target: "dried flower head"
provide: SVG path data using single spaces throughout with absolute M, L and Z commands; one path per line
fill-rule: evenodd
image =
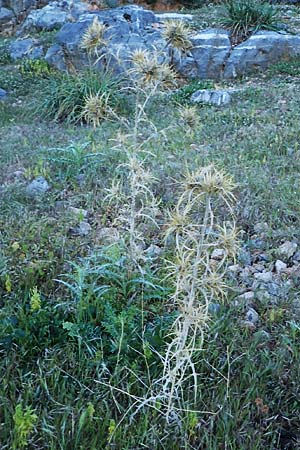
M 82 113 L 82 116 L 87 123 L 92 124 L 94 128 L 98 127 L 103 119 L 107 116 L 108 110 L 109 93 L 98 93 L 95 95 L 90 95 L 86 97 L 85 102 Z
M 205 292 L 211 302 L 214 298 L 222 298 L 226 297 L 228 286 L 224 282 L 223 277 L 224 279 L 224 274 L 213 270 L 209 270 L 211 271 L 205 275 L 201 276 L 202 277 L 198 280 L 199 290 Z
M 218 226 L 218 234 L 219 232 L 218 240 L 220 247 L 221 247 L 225 250 L 225 254 L 230 258 L 231 258 L 235 259 L 239 249 L 239 232 L 237 229 L 235 224 L 228 224 L 224 223 L 223 226 Z
M 169 65 L 163 62 L 160 62 L 158 54 L 151 54 L 145 50 L 137 50 L 132 53 L 131 57 L 131 61 L 133 64 L 133 68 L 131 72 L 136 79 L 145 87 L 149 86 L 158 85 L 165 87 L 169 87 L 173 84 L 176 77 L 176 73 L 171 69 Z
M 180 120 L 183 124 L 183 125 L 189 127 L 187 128 L 194 129 L 199 123 L 199 117 L 198 113 L 197 108 L 196 106 L 187 106 L 179 109 L 179 114 Z
M 99 22 L 98 17 L 95 17 L 92 23 L 85 32 L 82 37 L 81 44 L 81 48 L 85 49 L 90 53 L 94 52 L 97 53 L 98 48 L 105 47 L 107 44 L 107 40 L 104 39 L 105 31 L 108 29 L 105 25 Z
M 190 29 L 183 21 L 177 20 L 171 20 L 166 22 L 165 29 L 162 35 L 169 45 L 178 50 L 182 52 L 185 52 L 192 48 L 192 44 L 189 37 L 190 33 Z
M 232 192 L 233 192 L 235 185 L 231 177 L 226 174 L 221 170 L 216 169 L 213 165 L 210 165 L 192 173 L 188 173 L 183 184 L 183 195 L 188 195 L 189 199 L 195 198 L 198 202 L 203 195 L 218 196 L 224 200 L 229 207 L 231 202 L 235 198 Z
M 178 243 L 180 236 L 185 235 L 190 227 L 190 222 L 189 211 L 187 208 L 182 211 L 177 207 L 173 212 L 168 211 L 168 221 L 166 226 L 165 235 L 165 239 L 168 239 L 169 236 L 174 235 L 176 239 L 178 248 Z

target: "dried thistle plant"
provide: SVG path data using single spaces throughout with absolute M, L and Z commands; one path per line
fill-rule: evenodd
M 225 299 L 227 287 L 224 281 L 228 260 L 235 257 L 238 247 L 238 235 L 235 225 L 225 225 L 221 227 L 216 224 L 216 215 L 220 202 L 227 205 L 230 209 L 234 200 L 233 190 L 235 186 L 231 178 L 221 171 L 210 165 L 187 175 L 181 186 L 182 191 L 175 209 L 175 213 L 170 213 L 170 220 L 166 227 L 166 237 L 174 236 L 176 250 L 175 263 L 170 262 L 171 274 L 174 280 L 174 292 L 172 300 L 178 314 L 171 331 L 172 338 L 167 348 L 164 358 L 164 375 L 160 381 L 164 398 L 168 399 L 167 412 L 167 418 L 171 414 L 174 404 L 180 401 L 181 392 L 183 383 L 192 375 L 194 383 L 194 392 L 196 397 L 198 387 L 196 371 L 193 360 L 196 352 L 202 348 L 205 330 L 208 326 L 209 318 L 209 305 L 217 299 Z M 223 250 L 224 257 L 217 264 L 211 259 L 211 254 L 216 245 Z
M 178 20 L 171 20 L 166 22 L 164 31 L 163 31 L 162 35 L 166 41 L 168 45 L 175 49 L 179 50 L 179 51 L 184 53 L 192 48 L 192 44 L 190 38 L 190 30 L 188 26 L 182 21 Z
M 98 17 L 95 17 L 92 23 L 85 32 L 82 37 L 80 46 L 84 49 L 90 54 L 95 53 L 97 57 L 99 49 L 107 46 L 108 42 L 105 38 L 105 32 L 107 31 L 107 27 L 104 24 L 100 23 Z

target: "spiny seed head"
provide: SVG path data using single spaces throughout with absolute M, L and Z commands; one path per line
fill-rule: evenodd
M 104 202 L 106 202 L 109 204 L 113 203 L 116 204 L 121 203 L 119 202 L 124 201 L 124 198 L 123 187 L 120 180 L 112 179 L 112 183 L 110 188 L 106 188 L 105 190 L 107 194 L 104 199 Z
M 198 113 L 197 108 L 196 106 L 185 106 L 187 107 L 183 107 L 179 110 L 179 114 L 180 118 L 184 125 L 185 125 L 192 129 L 196 127 L 199 123 L 199 117 Z
M 137 49 L 133 51 L 131 55 L 131 60 L 134 66 L 142 66 L 149 58 L 150 56 L 148 51 L 141 49 Z
M 188 216 L 185 212 L 180 211 L 176 208 L 173 212 L 168 211 L 169 220 L 166 227 L 166 235 L 169 235 L 173 233 L 180 233 L 188 227 L 189 225 L 190 220 Z
M 192 48 L 192 44 L 189 37 L 190 33 L 189 27 L 182 21 L 175 20 L 171 20 L 166 22 L 165 29 L 162 34 L 167 43 L 181 52 L 185 52 Z
M 183 190 L 189 194 L 198 197 L 206 194 L 212 196 L 212 195 L 221 197 L 227 202 L 234 200 L 234 196 L 232 193 L 235 187 L 235 185 L 231 177 L 226 174 L 221 170 L 216 169 L 212 164 L 199 170 L 188 174 L 183 184 Z
M 107 41 L 104 39 L 104 35 L 107 28 L 105 25 L 99 22 L 98 17 L 95 17 L 92 23 L 85 32 L 82 37 L 81 44 L 81 48 L 86 49 L 89 53 L 96 52 L 98 48 L 104 47 L 107 45 Z
M 108 104 L 109 98 L 109 94 L 105 93 L 98 93 L 94 95 L 90 94 L 85 100 L 85 103 L 83 108 L 82 115 L 87 123 L 92 124 L 95 128 L 98 127 L 107 114 Z
M 225 223 L 224 222 L 223 226 L 218 226 L 218 241 L 221 247 L 225 250 L 226 254 L 229 258 L 231 258 L 235 259 L 236 256 L 239 250 L 239 234 L 240 234 L 235 225 L 236 224 L 231 224 L 229 225 Z
M 223 274 L 221 274 L 215 271 L 211 271 L 206 275 L 202 276 L 200 280 L 198 282 L 201 290 L 201 287 L 205 289 L 205 291 L 209 293 L 213 298 L 217 298 L 219 297 L 224 298 L 226 295 L 227 285 L 224 283 L 223 278 Z
M 176 77 L 176 73 L 172 70 L 168 64 L 159 61 L 159 58 L 157 54 L 151 54 L 144 50 L 135 50 L 131 56 L 131 60 L 133 64 L 133 68 L 131 72 L 138 80 L 143 86 L 152 86 L 159 83 L 161 86 L 168 87 L 173 84 Z

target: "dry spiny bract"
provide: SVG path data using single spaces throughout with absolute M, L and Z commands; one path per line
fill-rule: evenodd
M 175 20 L 171 20 L 165 23 L 165 29 L 162 34 L 167 43 L 172 47 L 182 52 L 186 52 L 192 48 L 192 44 L 190 38 L 190 30 L 188 26 L 182 21 Z
M 130 72 L 137 81 L 144 87 L 150 86 L 150 87 L 154 86 L 167 88 L 172 86 L 175 82 L 176 74 L 170 67 L 167 63 L 161 62 L 159 59 L 159 55 L 154 53 L 152 54 L 144 50 L 137 50 L 132 53 L 131 58 L 132 64 L 133 62 L 133 67 Z
M 235 224 L 228 224 L 224 223 L 223 226 L 217 226 L 218 236 L 218 244 L 225 252 L 226 256 L 235 260 L 240 247 L 240 243 L 239 238 L 240 233 L 237 228 Z
M 82 116 L 88 124 L 92 124 L 94 128 L 98 127 L 103 119 L 107 116 L 108 112 L 109 93 L 98 93 L 95 95 L 90 95 L 86 97 L 85 102 L 82 113 Z
M 194 172 L 188 173 L 185 180 L 182 185 L 183 189 L 183 197 L 194 198 L 196 201 L 204 200 L 206 195 L 220 197 L 229 207 L 231 203 L 235 198 L 232 192 L 236 186 L 233 181 L 233 179 L 222 171 L 215 168 L 215 167 L 211 165 Z
M 104 37 L 107 27 L 103 24 L 99 22 L 98 17 L 95 17 L 92 23 L 85 32 L 82 37 L 81 44 L 81 48 L 85 49 L 89 53 L 93 52 L 97 54 L 97 49 L 107 46 L 107 41 Z
M 175 235 L 176 246 L 177 250 L 180 246 L 180 241 L 183 236 L 188 234 L 191 227 L 191 223 L 189 215 L 189 208 L 185 208 L 181 210 L 180 208 L 176 208 L 173 212 L 168 211 L 168 220 L 165 229 L 165 236 L 166 242 L 171 235 Z
M 179 114 L 180 120 L 184 126 L 185 126 L 192 130 L 198 126 L 200 121 L 198 111 L 196 106 L 187 106 L 179 109 Z

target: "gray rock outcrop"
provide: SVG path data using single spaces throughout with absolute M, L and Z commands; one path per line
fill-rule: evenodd
M 260 31 L 253 35 L 243 43 L 235 47 L 231 52 L 229 57 L 226 62 L 224 70 L 224 78 L 232 78 L 250 73 L 256 70 L 263 70 L 267 68 L 271 65 L 281 60 L 288 60 L 300 54 L 300 36 L 293 35 L 285 33 L 281 33 L 269 31 Z
M 180 74 L 187 78 L 210 79 L 229 79 L 245 75 L 257 70 L 265 70 L 271 65 L 281 60 L 287 60 L 300 54 L 300 36 L 289 34 L 285 32 L 259 31 L 237 46 L 232 46 L 229 31 L 214 28 L 197 32 L 191 35 L 192 49 L 181 55 L 177 50 L 171 52 L 162 34 L 165 25 L 165 21 L 171 18 L 183 20 L 182 14 L 158 14 L 135 5 L 130 5 L 114 9 L 97 11 L 90 11 L 88 3 L 78 0 L 54 0 L 43 8 L 30 12 L 21 29 L 20 34 L 34 31 L 60 29 L 57 34 L 54 43 L 48 50 L 45 58 L 52 65 L 61 70 L 66 70 L 70 67 L 81 69 L 90 62 L 85 51 L 80 46 L 83 35 L 96 17 L 106 27 L 105 38 L 107 45 L 98 51 L 96 67 L 100 68 L 104 64 L 117 73 L 126 70 L 129 65 L 129 57 L 132 51 L 138 49 L 158 50 L 166 62 L 172 62 Z M 23 56 L 32 58 L 41 57 L 43 52 L 37 43 L 31 43 L 27 38 L 12 45 L 12 58 L 16 59 Z M 186 15 L 187 22 L 192 19 L 192 15 Z

